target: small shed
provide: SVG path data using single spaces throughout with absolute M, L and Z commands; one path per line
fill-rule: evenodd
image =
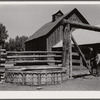
M 31 36 L 29 37 L 25 43 L 25 50 L 28 51 L 51 51 L 53 46 L 60 42 L 62 39 L 63 34 L 62 33 L 63 29 L 62 25 L 59 25 L 60 22 L 64 19 L 65 19 L 78 22 L 81 23 L 89 24 L 88 22 L 79 11 L 75 8 L 75 9 L 72 10 L 68 13 L 67 14 L 63 14 L 60 10 L 54 14 L 52 16 L 52 21 L 48 23 L 47 23 L 38 30 Z
M 81 29 L 77 29 L 73 31 L 72 34 L 76 41 L 79 46 L 85 46 L 92 47 L 96 47 L 100 48 L 100 32 L 98 32 L 87 30 Z M 52 47 L 53 48 L 58 48 L 62 47 L 62 40 L 60 40 L 57 44 Z M 73 45 L 73 42 L 72 43 Z

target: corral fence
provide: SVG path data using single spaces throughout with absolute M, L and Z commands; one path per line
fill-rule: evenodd
M 16 83 L 24 85 L 37 85 L 56 84 L 61 83 L 67 79 L 66 74 L 67 74 L 66 72 L 61 65 L 62 65 L 62 52 L 60 51 L 18 51 L 20 52 L 12 51 L 6 51 L 5 49 L 1 49 L 0 57 L 0 72 L 1 80 L 4 80 L 5 77 L 5 82 Z M 73 67 L 76 66 L 83 66 L 82 58 L 77 54 L 79 53 L 73 52 L 72 59 L 73 57 L 72 64 L 73 62 Z M 44 67 L 35 68 L 37 67 L 32 65 L 45 65 L 56 66 L 54 67 L 48 67 L 48 66 L 44 68 Z M 9 67 L 5 67 L 6 64 L 10 66 Z M 89 61 L 86 63 L 90 64 Z M 2 67 L 3 69 L 3 71 L 1 71 Z
M 62 52 L 60 51 L 20 51 L 22 52 L 18 51 L 20 52 L 12 51 L 7 51 L 6 54 L 7 58 L 6 56 L 6 63 L 11 63 L 15 65 L 13 66 L 19 66 L 24 65 L 22 66 L 27 65 L 44 65 L 52 63 L 50 64 L 55 65 L 56 65 L 58 66 L 62 64 Z M 73 52 L 72 55 L 72 62 L 73 66 L 83 66 L 83 65 L 82 56 L 81 58 L 77 52 Z M 90 62 L 91 61 L 87 60 L 88 65 L 90 66 Z
M 0 49 L 0 81 L 5 81 L 5 65 L 7 54 L 6 55 L 6 50 L 4 49 Z

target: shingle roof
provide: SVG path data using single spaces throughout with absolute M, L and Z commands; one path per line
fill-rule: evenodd
M 33 35 L 29 37 L 26 41 L 27 42 L 40 37 L 43 36 L 47 35 L 51 30 L 65 18 L 68 18 L 72 13 L 76 13 L 80 18 L 81 16 L 82 21 L 85 23 L 89 24 L 87 21 L 77 9 L 76 8 L 74 9 L 68 13 L 59 18 L 55 21 L 54 22 L 50 22 L 41 27 L 40 29 L 36 31 Z
M 76 30 L 72 32 L 72 34 L 76 41 L 78 45 L 80 45 L 93 44 L 100 43 L 100 32 L 91 31 L 82 29 L 76 29 Z M 53 45 L 54 48 L 61 47 L 62 47 L 62 39 L 61 41 L 54 46 Z M 73 42 L 72 43 L 73 45 Z

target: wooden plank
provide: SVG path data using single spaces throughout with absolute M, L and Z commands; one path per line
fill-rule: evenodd
M 5 69 L 1 69 L 0 67 L 0 73 L 3 72 L 1 73 L 5 72 Z
M 8 53 L 1 52 L 1 56 L 2 55 L 6 56 L 7 54 Z
M 74 56 L 78 56 L 80 55 L 76 52 L 72 52 L 72 55 Z
M 30 54 L 28 53 L 32 54 L 39 53 L 49 54 L 47 53 L 52 54 L 58 54 L 63 52 L 59 51 L 18 51 L 20 52 L 16 51 L 18 52 L 14 51 L 7 51 L 7 54 Z
M 80 60 L 72 60 L 72 63 L 81 63 Z
M 7 50 L 5 49 L 1 49 L 1 52 L 5 52 Z
M 49 35 L 46 40 L 47 42 L 47 52 L 49 49 Z
M 5 63 L 6 60 L 2 58 L 1 57 L 0 63 Z
M 60 60 L 18 60 L 20 61 L 15 61 L 15 63 L 41 63 L 45 62 L 56 63 L 54 62 L 59 63 L 62 61 Z
M 19 55 L 14 55 L 12 56 L 7 56 L 7 59 L 20 58 L 46 58 L 44 57 L 48 58 L 51 57 L 49 58 L 56 57 L 63 57 L 60 55 L 21 55 L 23 56 Z
M 14 71 L 27 70 L 33 71 L 33 70 L 37 71 L 35 70 L 47 70 L 51 71 L 49 70 L 56 71 L 60 71 L 58 70 L 62 71 L 62 67 L 48 67 L 50 66 L 46 67 L 39 66 L 41 67 L 33 66 L 35 67 L 31 66 L 33 67 L 28 66 L 27 65 L 25 69 L 25 66 L 23 69 L 23 66 L 20 66 L 20 69 L 19 66 L 16 66 L 16 68 L 12 67 L 13 68 L 7 68 L 7 71 Z
M 80 56 L 80 66 L 83 66 L 82 56 L 81 58 Z
M 11 59 L 16 58 L 32 58 L 45 57 L 62 57 L 62 55 L 17 55 L 13 54 L 15 55 L 11 55 L 9 56 L 8 54 L 7 58 L 9 59 L 13 58 Z M 74 52 L 73 51 L 72 55 L 77 56 L 79 56 L 79 54 Z
M 53 47 L 55 44 L 55 32 L 52 33 L 53 37 L 52 35 L 53 41 Z
M 49 43 L 48 47 L 48 51 L 51 51 L 51 40 L 52 42 L 51 34 L 49 35 L 49 39 L 48 43 Z
M 1 61 L 5 61 L 5 58 L 1 58 Z

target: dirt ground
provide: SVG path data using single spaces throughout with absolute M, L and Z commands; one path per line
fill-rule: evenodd
M 8 83 L 2 82 L 4 83 L 0 83 L 0 91 L 100 91 L 100 77 L 96 77 L 91 75 L 89 75 L 89 71 L 84 67 L 80 66 L 82 67 L 78 66 L 80 67 L 74 67 L 73 70 L 73 74 L 74 78 L 72 79 L 67 80 L 64 82 L 60 84 L 51 85 L 43 86 L 35 87 L 37 86 L 25 86 L 14 84 Z M 78 74 L 78 78 L 77 76 Z
M 52 85 L 42 86 L 38 87 L 34 86 L 23 86 L 14 84 L 6 83 L 0 83 L 0 91 L 100 91 L 100 77 L 95 77 L 91 75 L 87 74 L 87 76 L 84 72 L 84 75 L 80 75 L 80 77 L 74 78 L 66 81 L 60 84 Z

